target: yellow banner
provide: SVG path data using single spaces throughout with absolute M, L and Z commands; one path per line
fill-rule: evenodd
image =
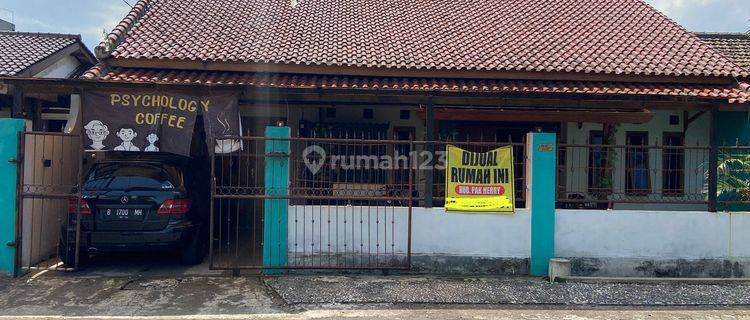
M 502 147 L 484 153 L 470 152 L 448 144 L 446 152 L 447 156 L 445 206 L 447 211 L 510 213 L 514 213 L 514 186 L 513 153 L 512 147 Z

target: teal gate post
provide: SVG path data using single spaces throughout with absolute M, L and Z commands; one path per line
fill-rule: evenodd
M 556 135 L 552 133 L 532 133 L 527 134 L 527 146 L 526 150 L 528 163 L 526 180 L 528 193 L 527 202 L 530 209 L 531 221 L 530 273 L 534 276 L 545 276 L 548 272 L 549 260 L 555 256 L 555 209 L 556 167 Z
M 0 272 L 4 274 L 13 276 L 17 275 L 16 270 L 16 251 L 18 247 L 16 230 L 17 220 L 18 171 L 19 160 L 18 148 L 19 142 L 19 132 L 24 132 L 24 121 L 21 119 L 0 119 L 0 176 L 6 177 L 0 180 L 0 190 L 4 190 L 0 195 Z
M 289 127 L 270 127 L 266 127 L 265 156 L 265 197 L 263 211 L 263 261 L 264 273 L 269 275 L 284 273 L 281 269 L 287 265 L 287 237 L 289 200 L 285 197 L 289 195 L 289 177 L 290 135 L 291 131 Z

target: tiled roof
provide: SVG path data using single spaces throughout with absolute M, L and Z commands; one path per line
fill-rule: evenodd
M 55 34 L 49 34 L 0 31 L 0 76 L 12 76 L 17 74 L 57 52 L 75 43 L 80 41 L 80 37 L 75 35 Z
M 135 83 L 234 85 L 280 88 L 388 90 L 417 91 L 465 92 L 470 93 L 533 93 L 648 96 L 664 96 L 714 99 L 728 101 L 732 103 L 750 103 L 750 92 L 735 86 L 691 84 L 605 82 L 559 81 L 442 79 L 429 78 L 377 77 L 320 75 L 252 73 L 245 72 L 192 71 L 117 68 L 105 71 L 100 64 L 83 75 L 83 79 Z
M 697 33 L 696 35 L 702 40 L 710 45 L 715 49 L 722 53 L 739 65 L 750 71 L 750 33 Z
M 750 84 L 748 83 L 740 82 L 739 85 L 740 91 L 744 91 L 745 92 L 749 95 L 750 95 Z
M 712 49 L 686 30 L 641 0 L 289 0 L 140 0 L 129 15 L 109 36 L 114 60 L 128 59 L 173 60 L 192 62 L 218 62 L 386 68 L 390 69 L 522 71 L 646 75 L 745 76 L 747 72 Z

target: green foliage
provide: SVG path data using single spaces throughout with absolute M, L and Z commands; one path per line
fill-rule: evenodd
M 603 165 L 599 169 L 598 179 L 594 181 L 594 188 L 600 191 L 593 194 L 597 199 L 602 200 L 606 199 L 612 192 L 614 185 L 613 169 L 615 164 L 618 160 L 618 154 L 616 148 L 608 147 L 616 144 L 615 135 L 619 126 L 620 125 L 612 125 L 609 130 L 605 130 L 605 135 L 603 141 L 602 151 L 604 155 Z
M 727 154 L 722 156 L 717 168 L 717 199 L 720 201 L 738 201 L 745 202 L 750 201 L 750 155 L 745 154 L 741 155 L 731 155 Z

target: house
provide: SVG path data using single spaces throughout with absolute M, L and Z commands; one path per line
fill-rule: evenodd
M 15 31 L 15 25 L 12 23 L 2 19 L 0 19 L 0 31 Z
M 14 154 L 5 158 L 2 170 L 7 184 L 3 186 L 8 198 L 4 204 L 25 203 L 30 208 L 25 211 L 14 205 L 3 207 L 5 214 L 2 218 L 6 226 L 16 226 L 17 217 L 31 217 L 31 212 L 35 212 L 39 218 L 38 226 L 45 225 L 59 230 L 60 219 L 51 213 L 64 212 L 67 204 L 59 199 L 44 201 L 40 199 L 25 198 L 19 193 L 9 191 L 20 183 L 22 190 L 29 191 L 31 184 L 37 185 L 52 182 L 73 181 L 77 171 L 80 154 L 69 152 L 75 144 L 72 139 L 65 139 L 61 133 L 74 129 L 80 105 L 80 98 L 75 92 L 51 90 L 40 92 L 29 91 L 12 82 L 19 79 L 35 79 L 56 82 L 74 79 L 96 64 L 96 58 L 85 46 L 78 35 L 20 32 L 12 31 L 16 28 L 12 24 L 0 22 L 0 40 L 0 116 L 3 120 L 3 132 L 12 134 L 3 138 L 3 150 Z M 14 264 L 30 259 L 27 253 L 16 255 L 15 248 L 10 246 L 23 238 L 29 245 L 24 248 L 47 246 L 38 253 L 41 258 L 56 253 L 56 231 L 46 231 L 44 239 L 31 246 L 28 228 L 11 229 L 4 230 L 3 241 L 8 244 L 0 253 L 0 272 L 16 274 Z M 56 189 L 62 192 L 70 192 L 73 184 L 67 184 Z M 23 140 L 12 141 L 20 135 L 15 129 L 26 132 Z M 16 174 L 25 170 L 26 174 Z M 31 179 L 36 179 L 32 184 Z
M 696 36 L 709 45 L 745 69 L 750 69 L 750 33 L 696 33 Z
M 477 1 L 421 0 L 350 1 L 224 0 L 141 0 L 95 50 L 99 63 L 76 80 L 55 85 L 74 91 L 109 90 L 179 91 L 199 95 L 227 91 L 237 92 L 242 125 L 243 151 L 214 157 L 213 193 L 212 268 L 387 268 L 396 260 L 426 268 L 453 264 L 495 273 L 527 274 L 539 238 L 559 256 L 574 258 L 574 272 L 587 275 L 740 275 L 750 269 L 750 249 L 739 231 L 750 223 L 741 213 L 717 212 L 717 164 L 719 150 L 735 143 L 719 139 L 724 128 L 721 112 L 748 112 L 750 93 L 742 82 L 750 72 L 641 0 Z M 450 215 L 442 208 L 445 172 L 437 168 L 406 170 L 359 169 L 353 174 L 325 167 L 323 174 L 308 173 L 298 154 L 315 142 L 321 155 L 393 154 L 404 151 L 431 152 L 452 144 L 477 151 L 492 146 L 514 146 L 517 215 Z M 542 238 L 533 235 L 526 174 L 529 132 L 552 132 L 557 141 L 540 148 L 557 156 L 548 178 L 556 182 L 550 200 L 552 233 Z M 275 150 L 284 144 L 264 144 L 264 128 L 279 125 L 291 128 L 291 150 Z M 282 173 L 264 171 L 289 153 L 288 178 Z M 270 194 L 264 186 L 277 180 L 291 183 L 285 194 Z M 17 79 L 18 86 L 46 91 L 44 81 Z M 271 238 L 277 228 L 282 236 Z
M 71 107 L 78 98 L 65 94 L 46 93 L 42 94 L 24 94 L 19 88 L 3 83 L 4 79 L 17 78 L 75 79 L 96 63 L 96 58 L 83 44 L 79 35 L 36 33 L 9 31 L 0 31 L 0 117 L 10 117 L 28 119 L 27 127 L 31 130 L 40 131 L 62 132 L 66 126 Z
M 633 202 L 653 202 L 657 206 L 679 202 L 705 206 L 704 176 L 685 176 L 707 160 L 712 117 L 717 111 L 746 109 L 749 95 L 736 79 L 749 73 L 640 0 L 583 2 L 570 0 L 555 2 L 459 2 L 427 1 L 406 4 L 400 1 L 327 4 L 307 0 L 294 5 L 284 1 L 247 1 L 243 7 L 229 1 L 189 4 L 167 0 L 140 1 L 96 51 L 102 63 L 84 75 L 85 79 L 110 82 L 237 86 L 245 91 L 240 103 L 248 134 L 259 134 L 258 128 L 282 120 L 291 125 L 295 136 L 359 137 L 427 140 L 520 142 L 524 133 L 538 129 L 557 133 L 559 142 L 571 145 L 561 162 L 559 201 L 567 206 L 629 206 Z M 632 149 L 610 165 L 602 153 L 585 145 L 606 144 L 688 148 L 671 155 Z
M 695 33 L 699 38 L 746 70 L 750 70 L 750 33 Z M 749 115 L 743 111 L 736 112 L 719 112 L 719 118 L 722 128 L 719 132 L 719 142 L 726 144 L 750 145 L 750 126 L 748 126 Z M 746 77 L 738 79 L 743 89 L 750 93 L 750 78 Z

